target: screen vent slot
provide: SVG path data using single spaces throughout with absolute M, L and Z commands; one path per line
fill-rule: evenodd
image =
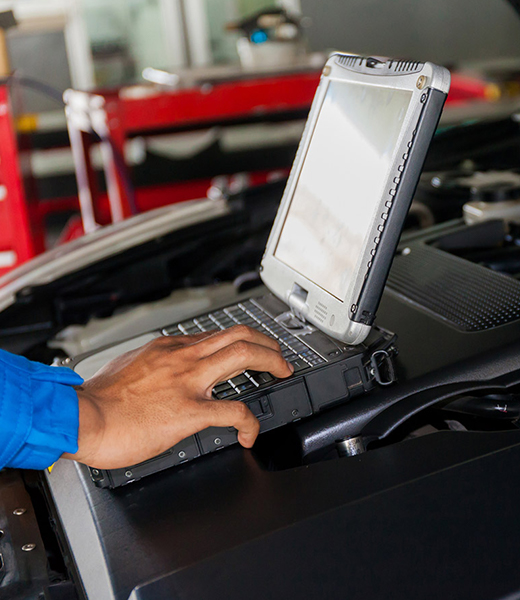
M 323 303 L 319 302 L 315 305 L 314 315 L 317 321 L 323 322 L 327 319 L 328 310 L 327 308 Z
M 416 72 L 421 70 L 423 63 L 419 62 L 409 61 L 391 61 L 389 66 L 390 70 L 392 70 L 397 73 L 398 72 L 402 73 L 409 72 Z
M 338 64 L 345 67 L 352 67 L 356 66 L 356 62 L 360 67 L 363 63 L 363 59 L 362 57 L 354 56 L 341 56 L 336 59 L 337 64 Z

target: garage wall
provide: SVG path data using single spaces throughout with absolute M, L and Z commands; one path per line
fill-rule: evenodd
M 63 30 L 53 31 L 21 31 L 14 29 L 8 34 L 8 46 L 11 66 L 19 75 L 34 78 L 47 84 L 61 92 L 72 86 L 66 47 L 65 38 Z M 17 109 L 23 112 L 39 112 L 60 109 L 60 105 L 54 101 L 41 94 L 28 89 L 22 89 L 23 105 L 17 104 Z
M 520 17 L 506 0 L 301 0 L 303 15 L 310 17 L 312 21 L 307 33 L 313 50 L 323 50 L 333 48 L 363 54 L 370 54 L 429 60 L 446 64 L 458 60 L 488 59 L 498 57 L 520 57 Z

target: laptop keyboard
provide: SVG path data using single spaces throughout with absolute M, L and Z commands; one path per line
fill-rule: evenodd
M 188 335 L 208 331 L 223 330 L 238 324 L 242 324 L 252 327 L 274 339 L 280 344 L 283 357 L 292 364 L 296 373 L 324 363 L 324 359 L 279 324 L 252 301 L 248 300 L 244 302 L 191 319 L 163 329 L 163 334 L 171 336 L 178 335 Z M 213 396 L 218 399 L 238 399 L 239 395 L 274 382 L 274 377 L 266 372 L 246 371 L 234 378 L 216 385 L 213 390 Z

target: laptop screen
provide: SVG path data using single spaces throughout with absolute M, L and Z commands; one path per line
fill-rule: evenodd
M 409 91 L 332 80 L 329 84 L 306 154 L 275 252 L 275 257 L 340 300 L 345 297 L 367 242 L 367 237 L 377 209 L 394 155 L 396 146 L 412 95 Z

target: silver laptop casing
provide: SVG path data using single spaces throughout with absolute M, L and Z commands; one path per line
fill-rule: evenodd
M 437 123 L 450 83 L 449 70 L 430 63 L 388 60 L 333 54 L 325 65 L 281 203 L 262 259 L 261 276 L 264 283 L 278 298 L 288 304 L 296 317 L 313 325 L 332 337 L 352 345 L 361 343 L 368 335 L 408 208 L 411 202 L 430 140 Z M 411 99 L 396 144 L 386 182 L 363 245 L 363 250 L 357 258 L 355 273 L 348 285 L 348 290 L 343 298 L 337 298 L 277 258 L 275 252 L 325 97 L 330 81 L 347 81 L 369 86 L 377 86 L 410 91 Z M 436 107 L 428 108 L 433 93 L 440 97 Z M 369 309 L 361 311 L 363 300 L 372 297 Z M 378 251 L 390 255 L 378 257 Z

